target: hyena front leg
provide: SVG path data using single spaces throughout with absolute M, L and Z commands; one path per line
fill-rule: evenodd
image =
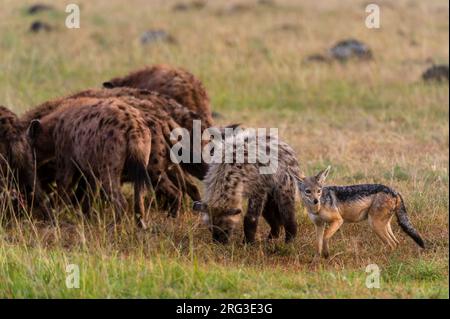
M 190 175 L 182 171 L 180 166 L 179 165 L 177 169 L 172 169 L 168 171 L 168 175 L 170 179 L 174 185 L 178 185 L 178 188 L 183 189 L 183 187 L 185 191 L 188 195 L 193 201 L 199 201 L 201 200 L 201 196 L 197 186 L 195 184 Z
M 153 172 L 149 172 L 151 177 L 152 183 L 154 185 L 156 193 L 164 194 L 169 204 L 169 216 L 173 217 L 177 217 L 179 211 L 181 206 L 182 193 L 180 189 L 175 186 L 169 178 L 165 172 L 159 175 Z
M 78 184 L 76 191 L 76 196 L 78 200 L 81 207 L 81 210 L 84 216 L 90 217 L 92 212 L 92 202 L 93 202 L 98 190 L 96 180 L 94 176 L 88 175 L 87 174 L 82 176 Z
M 278 199 L 278 205 L 281 217 L 282 217 L 284 229 L 285 229 L 285 242 L 288 243 L 292 241 L 296 237 L 297 233 L 297 222 L 295 216 L 295 196 L 288 193 L 281 193 L 277 195 Z
M 259 217 L 263 210 L 266 198 L 265 196 L 255 196 L 248 199 L 248 207 L 247 212 L 244 219 L 244 236 L 245 234 L 244 243 L 253 243 L 255 240 L 256 233 Z
M 74 186 L 74 177 L 77 171 L 77 169 L 72 162 L 58 157 L 56 158 L 57 164 L 55 178 L 59 200 L 62 201 L 62 204 L 65 205 L 71 204 L 73 199 L 72 196 L 72 189 Z
M 273 197 L 272 195 L 268 195 L 263 211 L 263 216 L 267 222 L 270 226 L 271 229 L 268 238 L 270 240 L 279 238 L 281 232 L 281 228 L 282 222 L 280 214 L 277 203 L 275 202 Z

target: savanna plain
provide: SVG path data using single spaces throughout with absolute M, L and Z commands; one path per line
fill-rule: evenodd
M 309 175 L 331 164 L 329 184 L 382 183 L 393 187 L 402 193 L 412 222 L 426 240 L 427 249 L 422 251 L 393 222 L 394 232 L 401 241 L 399 248 L 391 253 L 365 223 L 344 225 L 332 240 L 330 258 L 313 264 L 315 230 L 299 202 L 297 216 L 300 232 L 292 244 L 265 241 L 269 226 L 261 219 L 258 230 L 259 240 L 253 245 L 242 244 L 242 230 L 238 231 L 229 245 L 213 244 L 209 232 L 186 200 L 182 214 L 177 219 L 169 218 L 154 205 L 146 212 L 150 231 L 137 230 L 131 218 L 112 228 L 108 226 L 110 218 L 99 202 L 95 219 L 86 221 L 69 207 L 57 212 L 58 222 L 56 227 L 22 218 L 0 221 L 0 298 L 387 298 L 448 298 L 449 83 L 424 83 L 419 76 L 432 62 L 448 64 L 449 4 L 444 0 L 377 1 L 381 9 L 381 28 L 369 29 L 364 25 L 366 1 L 313 1 L 277 0 L 266 5 L 253 1 L 208 1 L 204 8 L 173 12 L 175 1 L 139 0 L 77 1 L 81 11 L 80 29 L 66 29 L 65 1 L 50 2 L 57 9 L 31 17 L 25 12 L 31 1 L 0 0 L 0 103 L 20 114 L 41 102 L 91 87 L 100 87 L 102 82 L 146 65 L 163 63 L 184 67 L 203 80 L 211 98 L 213 110 L 221 115 L 216 120 L 218 125 L 241 123 L 247 127 L 278 127 L 280 136 L 296 150 L 302 171 Z M 338 40 L 356 38 L 370 46 L 373 52 L 373 60 L 324 63 L 305 61 L 308 55 L 324 52 Z M 163 29 L 177 41 L 140 44 L 140 35 L 148 29 Z M 81 287 L 69 290 L 66 285 L 67 267 L 71 264 L 79 265 Z M 376 264 L 380 271 L 380 288 L 366 288 L 366 266 Z M 37 17 L 56 27 L 50 32 L 30 33 L 29 26 Z M 7 210 L 8 200 L 0 203 L 0 213 Z

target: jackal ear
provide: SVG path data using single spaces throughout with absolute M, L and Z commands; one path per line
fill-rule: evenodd
M 42 131 L 42 126 L 40 120 L 36 119 L 35 119 L 30 122 L 27 132 L 28 136 L 31 140 L 35 140 L 39 135 Z
M 231 216 L 238 215 L 242 213 L 242 210 L 239 208 L 231 208 L 226 211 L 226 215 Z
M 108 81 L 105 82 L 104 81 L 102 85 L 103 87 L 104 88 L 110 89 L 115 87 L 114 86 L 112 82 Z
M 315 177 L 317 182 L 321 184 L 323 184 L 325 181 L 330 171 L 331 167 L 332 166 L 328 166 L 326 169 L 318 173 Z
M 195 201 L 193 204 L 193 210 L 199 212 L 203 212 L 207 210 L 207 204 L 200 201 Z

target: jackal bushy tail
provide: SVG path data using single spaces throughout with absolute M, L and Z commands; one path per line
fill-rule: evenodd
M 398 223 L 404 232 L 410 236 L 420 247 L 425 248 L 425 245 L 423 240 L 418 232 L 414 227 L 410 221 L 408 217 L 405 205 L 402 197 L 399 193 L 398 198 L 400 202 L 397 206 L 395 213 L 396 213 Z

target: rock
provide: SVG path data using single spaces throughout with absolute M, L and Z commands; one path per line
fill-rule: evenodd
M 27 9 L 28 14 L 33 15 L 43 11 L 47 11 L 54 10 L 54 9 L 51 5 L 43 4 L 38 4 L 40 3 L 32 5 Z
M 258 4 L 261 5 L 269 6 L 270 7 L 274 7 L 276 6 L 276 2 L 273 0 L 258 0 Z
M 236 4 L 230 4 L 225 7 L 217 12 L 217 15 L 221 16 L 222 15 L 231 15 L 238 14 L 251 11 L 252 10 L 252 6 L 248 4 L 238 3 L 234 3 Z
M 53 27 L 47 23 L 39 20 L 35 20 L 31 25 L 29 29 L 30 32 L 37 33 L 42 31 L 49 32 L 53 30 Z
M 448 82 L 449 80 L 449 66 L 447 65 L 434 65 L 430 67 L 422 74 L 422 79 L 425 81 L 430 82 L 434 81 L 435 82 Z
M 196 0 L 198 1 L 194 1 L 187 3 L 178 3 L 173 6 L 172 10 L 175 11 L 184 11 L 195 10 L 199 10 L 203 9 L 206 5 L 206 1 Z
M 330 60 L 327 56 L 320 54 L 314 54 L 307 56 L 305 60 L 307 62 L 315 62 L 326 63 L 330 62 Z
M 347 39 L 339 42 L 329 50 L 329 53 L 332 58 L 342 62 L 344 62 L 350 59 L 355 58 L 363 60 L 372 59 L 372 53 L 369 47 L 365 44 L 357 40 L 353 39 Z
M 176 39 L 171 35 L 165 31 L 161 29 L 157 29 L 153 30 L 150 30 L 146 31 L 141 35 L 140 40 L 142 44 L 149 44 L 162 41 L 163 42 L 173 43 L 172 44 L 176 43 Z

